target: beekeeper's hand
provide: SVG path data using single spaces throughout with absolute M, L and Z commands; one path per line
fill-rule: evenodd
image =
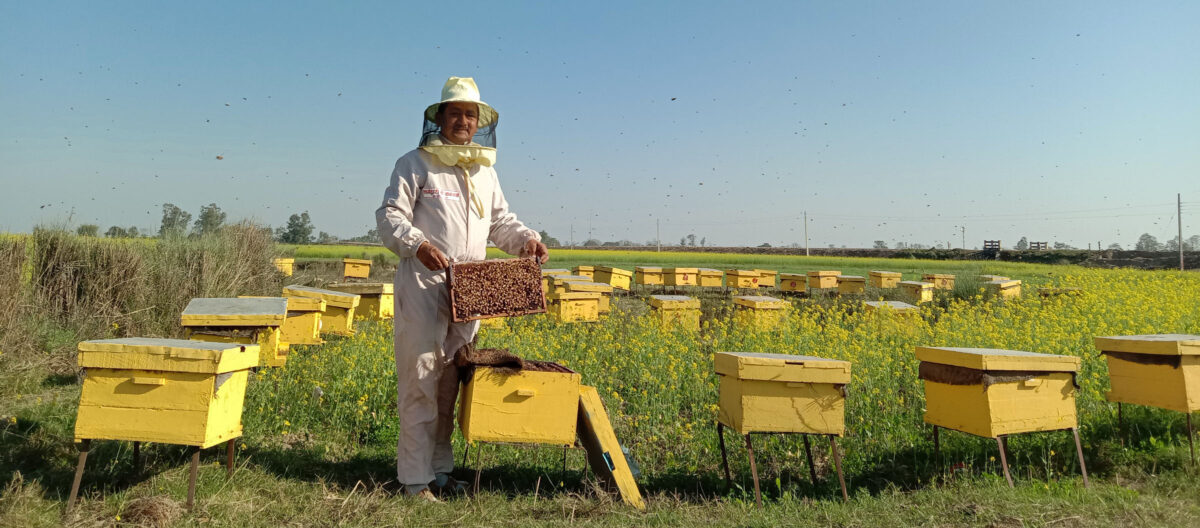
M 525 244 L 521 251 L 521 257 L 526 257 L 533 256 L 537 258 L 541 264 L 545 264 L 548 260 L 548 250 L 546 245 L 534 239 L 529 239 Z
M 418 259 L 425 267 L 431 271 L 436 271 L 444 269 L 449 265 L 449 260 L 440 250 L 435 247 L 428 241 L 424 241 L 418 248 L 416 255 Z

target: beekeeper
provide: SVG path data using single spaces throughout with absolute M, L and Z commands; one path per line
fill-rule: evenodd
M 455 350 L 474 339 L 479 322 L 452 323 L 444 269 L 452 262 L 484 260 L 488 240 L 509 254 L 548 259 L 547 249 L 537 232 L 525 226 L 509 209 L 495 171 L 497 111 L 482 101 L 473 78 L 450 77 L 443 87 L 441 101 L 426 108 L 420 145 L 397 160 L 381 206 L 376 212 L 378 231 L 384 245 L 400 257 L 394 285 L 395 319 L 394 343 L 398 388 L 398 411 L 401 429 L 397 449 L 397 478 L 407 494 L 431 501 L 438 500 L 431 491 L 462 488 L 449 474 L 454 466 L 451 439 L 458 388 L 457 371 L 451 364 Z

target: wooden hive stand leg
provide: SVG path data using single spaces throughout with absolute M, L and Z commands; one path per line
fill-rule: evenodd
M 732 487 L 732 482 L 726 447 L 723 432 L 724 425 L 717 421 L 717 432 L 722 458 L 723 466 L 727 488 Z
M 1010 487 L 1014 487 L 1014 483 L 1009 471 L 1007 460 L 1004 437 L 1001 435 L 996 438 L 1000 455 L 1000 459 L 1004 476 Z
M 1122 403 L 1118 402 L 1117 405 L 1117 431 L 1119 438 L 1121 447 L 1124 447 L 1125 443 L 1124 427 L 1123 412 L 1123 407 Z
M 482 459 L 481 457 L 483 449 L 483 445 L 481 442 L 476 451 L 476 462 L 475 460 L 476 470 L 473 485 L 473 495 L 477 495 L 479 493 L 480 487 L 482 468 Z
M 933 435 L 934 453 L 935 457 L 940 457 L 940 438 L 939 427 L 935 424 L 933 427 Z
M 1084 484 L 1085 487 L 1090 487 L 1088 476 L 1085 463 L 1078 431 L 1078 428 L 1071 428 L 1073 435 L 1078 457 Z
M 569 447 L 565 445 L 562 449 L 562 468 L 560 481 L 565 483 L 567 476 L 568 470 L 567 463 L 568 451 Z
M 809 440 L 808 435 L 802 433 L 801 436 L 810 473 L 810 476 L 814 489 L 817 485 L 817 477 Z
M 90 449 L 91 439 L 83 439 L 79 447 L 79 456 L 77 466 L 65 511 L 69 514 L 73 508 L 79 492 L 82 477 L 86 463 L 87 456 Z
M 848 502 L 848 493 L 842 468 L 840 451 L 839 451 L 836 439 L 836 435 L 830 435 L 831 446 L 837 473 L 843 497 L 843 502 Z
M 470 450 L 470 444 L 464 442 L 464 448 L 461 462 L 458 466 L 466 468 L 467 466 L 468 455 Z
M 200 455 L 200 446 L 192 446 L 191 450 L 192 452 L 189 475 L 189 480 L 186 505 L 186 509 L 190 511 L 194 505 L 194 501 L 196 485 L 197 480 Z
M 759 480 L 756 465 L 755 457 L 751 440 L 751 434 L 745 434 L 745 440 L 751 469 L 755 492 L 756 502 L 757 506 L 761 508 L 762 504 Z
M 1193 429 L 1191 417 L 1191 412 L 1187 412 L 1186 417 L 1187 433 L 1189 444 L 1189 448 L 1191 460 L 1191 464 L 1194 466 L 1196 462 L 1195 457 L 1195 452 L 1193 434 Z
M 143 469 L 142 462 L 141 452 L 140 448 L 142 443 L 138 441 L 134 441 L 132 447 L 132 455 L 134 470 L 135 474 L 141 474 Z
M 234 471 L 234 465 L 235 445 L 236 437 L 227 441 L 226 458 L 227 479 L 232 478 Z

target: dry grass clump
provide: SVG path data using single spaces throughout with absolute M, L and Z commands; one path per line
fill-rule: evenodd
M 120 516 L 122 523 L 140 527 L 153 528 L 160 528 L 170 526 L 185 512 L 179 503 L 166 497 L 158 496 L 153 496 L 135 499 L 127 503 Z

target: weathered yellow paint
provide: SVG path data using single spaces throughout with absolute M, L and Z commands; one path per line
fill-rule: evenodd
M 294 270 L 294 258 L 275 258 L 273 261 L 274 266 L 280 271 L 282 275 L 288 277 L 293 276 Z
M 896 288 L 901 280 L 901 272 L 881 271 L 869 271 L 870 285 L 875 288 L 888 289 Z
M 594 278 L 595 282 L 606 283 L 617 289 L 629 291 L 633 275 L 632 271 L 606 266 L 597 266 L 595 269 L 595 274 Z
M 579 265 L 572 269 L 572 274 L 575 275 L 587 277 L 588 281 L 594 280 L 595 267 L 590 265 Z
M 720 380 L 718 421 L 744 434 L 759 432 L 802 433 L 843 435 L 845 398 L 843 387 L 851 380 L 851 366 L 849 362 L 808 356 L 733 352 L 720 352 L 714 356 L 714 369 Z
M 360 297 L 359 304 L 355 310 L 356 317 L 385 320 L 394 317 L 394 294 L 393 283 L 387 282 L 347 282 L 345 283 L 334 283 L 327 285 L 328 289 L 357 295 Z
M 228 332 L 233 331 L 233 327 L 185 327 L 185 337 L 190 340 L 220 343 L 227 343 L 257 346 L 260 354 L 260 361 L 259 366 L 270 367 L 279 367 L 285 365 L 290 351 L 290 343 L 283 341 L 281 327 L 237 327 L 240 332 L 236 335 L 232 335 Z
M 566 292 L 580 292 L 599 293 L 598 314 L 608 314 L 611 310 L 611 295 L 614 289 L 611 285 L 595 282 L 579 282 L 574 281 L 565 283 Z
M 759 286 L 764 287 L 776 287 L 776 280 L 778 272 L 773 270 L 755 269 L 754 271 L 759 274 Z
M 811 289 L 825 289 L 837 287 L 837 277 L 841 275 L 841 271 L 811 271 L 807 273 L 808 281 L 808 287 Z
M 864 301 L 864 307 L 867 312 L 897 313 L 900 314 L 919 314 L 919 307 L 900 301 Z
M 1002 281 L 1010 280 L 1010 278 L 1005 276 L 993 275 L 979 275 L 977 279 L 981 282 Z
M 651 295 L 648 302 L 652 308 L 652 314 L 667 328 L 682 328 L 692 330 L 700 330 L 701 305 L 699 299 L 678 295 Z
M 549 277 L 550 290 L 547 290 L 547 294 L 554 293 L 565 293 L 567 290 L 565 285 L 569 282 L 593 282 L 589 278 L 579 275 L 557 275 Z
M 842 294 L 860 294 L 865 292 L 866 280 L 864 277 L 858 276 L 852 276 L 842 275 L 837 277 L 837 284 L 838 292 Z
M 157 442 L 208 447 L 242 435 L 241 416 L 248 370 L 259 363 L 259 352 L 256 347 L 171 339 L 128 338 L 83 342 L 79 344 L 78 366 L 85 371 L 74 436 L 76 442 L 86 439 L 94 439 Z
M 469 443 L 480 442 L 500 442 L 546 444 L 569 446 L 574 445 L 580 393 L 580 374 L 573 373 L 521 371 L 509 374 L 486 367 L 477 367 L 463 389 L 460 399 L 459 422 L 464 439 Z
M 733 296 L 735 307 L 734 317 L 735 323 L 745 326 L 753 326 L 763 329 L 769 329 L 778 328 L 784 321 L 791 305 L 789 301 L 765 296 Z
M 986 371 L 1021 371 L 1037 373 L 1032 380 L 994 383 L 986 388 L 982 385 L 953 385 L 925 380 L 926 411 L 924 421 L 928 423 L 988 438 L 1011 434 L 1072 428 L 1077 426 L 1073 372 L 1078 371 L 1080 361 L 1078 357 L 993 349 L 926 347 L 917 347 L 916 353 L 918 360 Z
M 679 286 L 693 286 L 698 285 L 698 268 L 663 268 L 664 285 Z
M 645 510 L 645 504 L 626 458 L 616 437 L 601 399 L 595 387 L 581 385 L 577 428 L 580 442 L 588 454 L 589 464 L 595 474 L 608 483 L 616 486 L 623 501 L 639 510 Z
M 260 365 L 272 367 L 281 366 L 286 363 L 289 344 L 281 339 L 281 327 L 286 319 L 288 301 L 284 298 L 196 298 L 191 300 L 181 315 L 181 324 L 184 328 L 186 337 L 194 340 L 259 345 Z
M 897 284 L 901 290 L 909 299 L 917 304 L 933 301 L 933 286 L 931 283 L 916 281 L 902 281 Z
M 661 267 L 645 267 L 639 266 L 635 268 L 635 283 L 641 285 L 663 285 L 663 272 Z
M 1106 396 L 1109 401 L 1150 406 L 1187 413 L 1200 410 L 1200 336 L 1175 334 L 1095 337 L 1095 345 L 1106 357 L 1111 387 Z M 1150 362 L 1144 363 L 1116 356 L 1114 353 L 1144 355 Z M 1178 360 L 1178 365 L 1161 363 L 1165 361 Z
M 723 281 L 724 273 L 717 269 L 705 268 L 697 268 L 697 285 L 701 287 L 708 287 L 719 288 L 723 286 Z
M 343 278 L 368 278 L 372 261 L 364 259 L 359 259 L 343 258 Z
M 550 280 L 553 276 L 564 275 L 571 275 L 571 271 L 564 269 L 542 269 L 542 279 L 543 295 L 551 291 L 551 285 Z
M 924 274 L 921 282 L 925 282 L 933 284 L 935 289 L 953 290 L 955 285 L 955 275 L 951 274 Z
M 993 295 L 1003 299 L 1016 298 L 1020 297 L 1021 293 L 1021 286 L 1022 282 L 1019 280 L 996 280 L 985 283 L 987 290 Z
M 780 279 L 779 290 L 787 292 L 803 292 L 807 290 L 807 276 L 802 274 L 780 274 Z
M 325 301 L 313 298 L 292 297 L 287 299 L 287 315 L 283 324 L 280 328 L 282 341 L 291 345 L 312 345 L 325 343 L 320 337 L 321 317 L 326 308 Z M 249 296 L 239 296 L 239 298 L 256 298 Z
M 726 285 L 730 288 L 757 288 L 761 275 L 758 271 L 752 270 L 744 270 L 730 269 L 725 272 Z
M 294 285 L 283 287 L 283 293 L 284 297 L 304 297 L 320 299 L 326 301 L 326 311 L 322 314 L 321 325 L 321 332 L 345 335 L 353 335 L 354 331 L 353 324 L 354 313 L 360 301 L 359 295 L 306 286 L 298 286 Z
M 548 302 L 547 313 L 561 322 L 594 322 L 599 320 L 599 306 L 601 294 L 597 293 L 577 292 L 578 293 L 564 292 L 562 293 L 552 293 L 547 295 Z

